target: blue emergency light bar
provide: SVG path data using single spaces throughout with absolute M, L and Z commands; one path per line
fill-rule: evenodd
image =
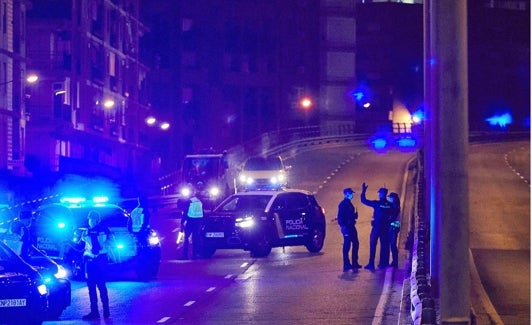
M 61 203 L 67 204 L 71 206 L 74 206 L 82 204 L 87 202 L 87 199 L 84 197 L 62 197 L 60 200 Z M 109 202 L 109 197 L 105 196 L 96 196 L 91 199 L 89 204 L 100 205 L 102 205 L 108 202 Z

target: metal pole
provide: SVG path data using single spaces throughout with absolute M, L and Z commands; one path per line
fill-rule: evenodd
M 467 33 L 467 0 L 429 0 L 429 44 L 430 62 L 429 79 L 430 87 L 431 116 L 434 120 L 433 126 L 432 153 L 434 186 L 430 189 L 432 201 L 430 209 L 433 231 L 434 251 L 440 253 L 432 255 L 432 259 L 439 259 L 438 263 L 430 263 L 438 268 L 433 270 L 437 280 L 435 292 L 439 292 L 441 324 L 470 324 L 470 304 L 469 243 L 468 178 L 467 167 L 468 132 Z

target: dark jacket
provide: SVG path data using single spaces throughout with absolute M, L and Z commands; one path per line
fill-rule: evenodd
M 373 215 L 372 226 L 378 229 L 388 229 L 393 210 L 391 203 L 385 199 L 380 200 L 368 200 L 365 195 L 365 191 L 362 191 L 361 196 L 361 202 L 366 205 L 372 207 L 374 210 Z
M 340 227 L 346 227 L 346 229 L 351 229 L 355 227 L 356 221 L 358 218 L 358 213 L 356 209 L 350 199 L 344 198 L 340 203 L 338 207 L 338 213 L 337 220 Z

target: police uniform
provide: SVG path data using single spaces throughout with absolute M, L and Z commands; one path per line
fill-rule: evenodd
M 192 236 L 193 245 L 192 249 L 194 258 L 198 256 L 198 245 L 201 227 L 203 219 L 203 206 L 201 201 L 197 197 L 192 196 L 185 206 L 183 215 L 181 223 L 181 230 L 183 227 L 185 232 L 183 250 L 183 259 L 188 259 L 189 242 L 189 238 Z
M 390 218 L 392 211 L 392 205 L 386 198 L 388 190 L 385 188 L 381 188 L 378 190 L 379 194 L 379 200 L 368 200 L 366 197 L 366 188 L 363 186 L 361 194 L 361 202 L 364 204 L 373 208 L 373 219 L 371 222 L 372 228 L 370 234 L 370 250 L 369 263 L 364 267 L 367 269 L 374 269 L 374 263 L 375 259 L 377 242 L 380 241 L 380 257 L 378 266 L 381 268 L 387 267 L 389 262 L 389 247 L 388 234 Z
M 108 246 L 107 242 L 111 235 L 110 230 L 99 222 L 96 225 L 87 229 L 84 233 L 82 238 L 85 243 L 84 257 L 85 265 L 85 273 L 90 301 L 90 313 L 82 318 L 85 319 L 99 319 L 97 288 L 98 289 L 103 309 L 103 315 L 106 319 L 110 316 L 108 291 L 106 285 L 106 278 L 108 258 Z
M 391 266 L 394 267 L 398 267 L 398 253 L 397 240 L 400 228 L 400 200 L 398 194 L 393 192 L 389 194 L 390 201 L 392 205 L 392 212 L 390 217 L 389 238 L 390 248 L 392 257 L 392 261 Z
M 347 271 L 350 269 L 357 269 L 361 267 L 358 263 L 358 259 L 359 243 L 357 230 L 355 226 L 359 214 L 349 198 L 345 197 L 339 204 L 338 209 L 337 221 L 341 229 L 344 240 L 342 249 L 343 257 L 343 270 Z M 344 191 L 344 195 L 350 194 L 354 194 L 353 190 L 347 187 Z M 351 262 L 349 258 L 349 251 L 351 248 Z

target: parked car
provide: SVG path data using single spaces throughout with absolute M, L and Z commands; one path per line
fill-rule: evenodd
M 273 247 L 304 245 L 309 252 L 318 252 L 323 248 L 326 232 L 326 221 L 324 210 L 318 203 L 313 194 L 304 190 L 290 189 L 283 189 L 275 191 L 249 191 L 236 193 L 230 196 L 204 217 L 204 223 L 201 233 L 200 253 L 205 257 L 211 257 L 217 249 L 242 249 L 250 252 L 252 257 L 263 257 L 269 255 Z
M 4 242 L 0 240 L 0 324 L 18 324 L 23 325 L 41 324 L 47 318 L 49 292 L 44 278 L 40 275 L 38 271 L 27 263 L 18 255 Z
M 285 166 L 281 157 L 277 156 L 267 157 L 257 156 L 248 158 L 243 165 L 238 177 L 238 185 L 237 187 L 239 191 L 248 190 L 274 190 L 288 187 L 288 171 L 292 166 Z
M 102 223 L 109 227 L 111 234 L 111 245 L 108 255 L 110 271 L 115 272 L 134 270 L 139 279 L 146 280 L 154 278 L 158 274 L 161 258 L 161 248 L 159 238 L 155 230 L 148 225 L 144 225 L 139 229 L 133 229 L 130 214 L 119 206 L 108 202 L 108 197 L 98 197 L 91 199 L 75 197 L 65 197 L 58 203 L 47 204 L 42 206 L 37 210 L 32 232 L 36 238 L 36 247 L 41 250 L 58 263 L 62 265 L 70 271 L 75 279 L 84 279 L 84 265 L 83 254 L 84 242 L 80 240 L 83 232 L 88 226 L 87 216 L 90 211 L 97 211 L 102 218 Z

